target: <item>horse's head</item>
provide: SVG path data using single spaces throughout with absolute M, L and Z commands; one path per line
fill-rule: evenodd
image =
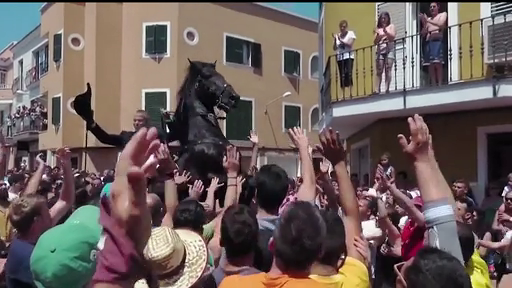
M 216 106 L 227 113 L 233 108 L 235 108 L 240 98 L 234 89 L 218 71 L 216 71 L 216 63 L 207 63 L 199 61 L 192 61 L 188 59 L 190 64 L 189 69 L 189 75 L 195 76 L 195 84 L 196 94 L 198 98 L 209 110 Z

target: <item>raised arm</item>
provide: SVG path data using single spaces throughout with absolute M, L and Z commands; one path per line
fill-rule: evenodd
M 408 216 L 419 226 L 425 226 L 425 218 L 423 214 L 414 204 L 412 200 L 408 198 L 405 194 L 398 190 L 394 182 L 392 182 L 387 178 L 386 185 L 398 205 L 403 209 L 404 209 Z
M 224 209 L 232 205 L 236 204 L 237 196 L 237 179 L 240 163 L 239 155 L 235 146 L 228 146 L 226 151 L 226 155 L 223 162 L 223 165 L 226 171 L 228 179 L 227 184 L 226 195 L 224 201 Z
M 94 121 L 92 124 L 88 125 L 88 129 L 101 143 L 117 147 L 122 147 L 124 146 L 124 142 L 123 138 L 119 135 L 115 134 L 110 134 L 108 133 L 104 130 Z
M 418 184 L 424 204 L 423 212 L 427 228 L 429 229 L 427 238 L 429 245 L 446 251 L 464 263 L 458 237 L 453 206 L 454 199 L 450 188 L 446 182 L 437 164 L 432 146 L 432 139 L 429 130 L 422 117 L 418 115 L 414 115 L 414 117 L 409 117 L 408 121 L 410 132 L 410 141 L 409 143 L 403 135 L 398 135 L 399 141 L 404 152 L 412 156 L 417 180 Z
M 52 220 L 52 224 L 55 225 L 71 208 L 74 203 L 75 199 L 75 193 L 74 180 L 71 162 L 71 153 L 68 147 L 63 148 L 59 148 L 56 152 L 57 158 L 63 171 L 63 183 L 61 191 L 58 200 L 55 204 L 50 210 L 50 215 Z
M 300 161 L 301 162 L 303 183 L 301 185 L 298 190 L 297 195 L 298 200 L 307 201 L 314 203 L 315 197 L 316 182 L 312 159 L 309 153 L 309 142 L 306 136 L 301 128 L 296 127 L 288 130 L 288 134 L 294 146 L 298 148 Z
M 358 204 L 355 191 L 350 180 L 349 174 L 347 170 L 346 155 L 341 138 L 338 132 L 334 132 L 331 128 L 324 130 L 319 136 L 321 145 L 317 145 L 317 148 L 323 156 L 329 160 L 333 166 L 339 186 L 339 201 L 344 213 L 344 220 L 346 235 L 347 256 L 349 256 L 357 259 L 364 263 L 364 259 L 355 248 L 354 244 L 355 238 L 361 235 L 362 231 L 358 208 Z
M 259 145 L 259 140 L 258 136 L 255 131 L 252 131 L 251 129 L 249 139 L 253 145 L 253 148 L 251 158 L 250 167 L 248 173 L 250 175 L 252 175 L 253 171 L 255 170 L 252 168 L 257 166 L 258 154 L 259 148 L 258 143 Z
M 22 195 L 35 194 L 37 191 L 39 187 L 40 182 L 44 173 L 45 168 L 46 164 L 41 158 L 42 154 L 38 154 L 36 157 L 36 161 L 38 164 L 37 169 L 30 178 L 27 184 L 25 189 L 22 191 Z

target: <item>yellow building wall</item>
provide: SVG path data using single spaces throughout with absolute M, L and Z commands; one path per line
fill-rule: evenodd
M 452 33 L 454 33 L 454 29 L 459 29 L 459 47 L 452 47 L 452 57 L 459 57 L 460 67 L 454 68 L 459 70 L 460 79 L 464 80 L 485 78 L 487 73 L 487 65 L 484 64 L 482 56 L 483 54 L 483 40 L 481 36 L 481 21 L 479 20 L 481 17 L 480 10 L 481 2 L 458 2 L 458 18 L 459 26 L 450 28 Z
M 324 52 L 324 64 L 326 64 L 328 57 L 332 57 L 330 66 L 332 79 L 331 90 L 331 96 L 333 100 L 337 100 L 354 98 L 369 94 L 372 90 L 371 73 L 374 71 L 368 71 L 369 63 L 375 61 L 374 53 L 371 52 L 369 48 L 364 51 L 359 51 L 356 56 L 353 73 L 353 77 L 354 85 L 351 93 L 348 88 L 344 91 L 340 88 L 336 62 L 335 52 L 333 50 L 333 42 L 332 33 L 339 33 L 339 22 L 345 19 L 348 23 L 348 29 L 354 31 L 357 39 L 354 44 L 354 49 L 365 47 L 369 47 L 373 42 L 373 32 L 376 22 L 376 2 L 371 2 L 367 3 L 325 3 L 324 25 L 325 33 L 323 46 Z M 367 70 L 363 69 L 365 65 Z
M 508 124 L 512 123 L 512 115 L 507 108 L 480 110 L 441 114 L 423 115 L 433 137 L 433 144 L 437 160 L 447 181 L 463 178 L 470 182 L 476 182 L 478 169 L 477 154 L 477 133 L 478 127 Z M 403 153 L 397 139 L 397 135 L 401 133 L 408 137 L 409 133 L 408 125 L 405 118 L 381 119 L 347 138 L 347 151 L 350 152 L 351 147 L 356 143 L 368 138 L 370 142 L 370 155 L 371 167 L 370 175 L 374 175 L 377 163 L 381 155 L 385 152 L 391 153 L 391 162 L 397 171 L 406 171 L 410 179 L 415 183 L 414 172 L 410 158 Z

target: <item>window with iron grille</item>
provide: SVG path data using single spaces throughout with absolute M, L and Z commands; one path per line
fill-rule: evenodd
M 284 49 L 283 52 L 283 71 L 286 75 L 295 76 L 301 76 L 301 52 L 296 50 Z
M 251 130 L 253 129 L 253 106 L 254 102 L 252 100 L 240 99 L 238 103 L 236 108 L 230 111 L 226 116 L 226 138 L 230 140 L 247 140 Z
M 149 116 L 150 126 L 156 127 L 157 129 L 161 129 L 161 109 L 167 110 L 168 105 L 167 100 L 168 102 L 168 91 L 146 91 L 144 94 L 144 106 L 143 108 Z
M 302 120 L 301 117 L 301 107 L 297 105 L 288 104 L 284 104 L 284 112 L 283 119 L 284 117 L 283 124 L 283 128 L 285 131 L 288 129 L 295 127 L 301 127 Z

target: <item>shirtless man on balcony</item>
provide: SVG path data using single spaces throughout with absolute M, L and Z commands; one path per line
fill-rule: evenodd
M 443 57 L 443 32 L 446 27 L 447 21 L 447 13 L 445 12 L 439 13 L 439 2 L 431 2 L 430 7 L 430 13 L 431 17 L 427 17 L 425 14 L 421 13 L 419 15 L 423 28 L 421 32 L 422 36 L 426 38 L 426 47 L 424 55 L 424 65 L 429 66 L 429 76 L 431 85 L 441 85 L 443 78 L 443 66 L 444 62 Z

